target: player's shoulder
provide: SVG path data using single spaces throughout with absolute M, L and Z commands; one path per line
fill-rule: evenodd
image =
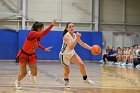
M 37 33 L 37 31 L 31 31 L 28 33 Z
M 65 39 L 69 39 L 70 37 L 70 35 L 66 33 L 63 38 Z
M 32 35 L 38 33 L 37 31 L 31 31 L 30 30 L 29 35 Z

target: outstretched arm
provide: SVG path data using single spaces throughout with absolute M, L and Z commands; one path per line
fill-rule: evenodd
M 38 48 L 43 49 L 41 50 L 45 50 L 45 48 L 41 45 L 39 44 Z
M 39 48 L 45 51 L 50 51 L 50 49 L 54 46 L 52 46 L 45 48 L 41 45 L 39 44 L 38 48 Z
M 46 51 L 50 52 L 50 49 L 54 46 L 50 46 L 50 47 L 45 48 L 45 52 Z
M 53 19 L 52 24 L 46 29 L 42 32 L 42 36 L 45 36 L 52 28 L 55 24 L 57 20 L 58 19 Z
M 42 32 L 31 31 L 28 36 L 27 38 L 30 40 L 34 39 L 33 38 L 45 36 L 52 28 L 55 24 L 57 20 L 58 19 L 53 19 L 52 24 L 46 29 Z
M 91 50 L 91 46 L 89 46 L 89 45 L 85 43 L 80 39 L 78 42 L 81 46 L 89 50 Z
M 54 25 L 52 23 L 49 27 L 42 32 L 41 31 L 41 36 L 44 36 L 48 34 L 48 31 L 49 33 Z

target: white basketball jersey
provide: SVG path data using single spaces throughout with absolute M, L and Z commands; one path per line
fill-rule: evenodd
M 72 50 L 70 49 L 69 48 L 65 42 L 64 43 L 64 39 L 63 42 L 61 50 L 61 54 L 68 55 L 70 55 L 76 52 L 75 51 L 73 48 Z M 76 35 L 74 32 L 74 38 L 71 36 L 69 32 L 65 33 L 70 36 L 71 40 L 71 43 L 73 43 L 75 39 Z

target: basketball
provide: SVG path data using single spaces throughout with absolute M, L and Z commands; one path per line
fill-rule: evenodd
M 91 49 L 91 53 L 94 55 L 99 55 L 101 52 L 101 47 L 98 45 L 93 45 Z

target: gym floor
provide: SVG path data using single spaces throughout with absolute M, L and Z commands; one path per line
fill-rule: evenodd
M 60 64 L 59 62 L 38 62 L 38 71 L 37 82 L 34 84 L 31 82 L 28 76 L 28 74 L 22 81 L 22 85 L 21 83 L 22 89 L 20 90 L 16 90 L 15 87 L 14 83 L 17 77 L 17 75 L 19 72 L 19 66 L 13 62 L 9 62 L 4 61 L 0 62 L 0 93 L 140 93 L 140 70 L 133 68 L 118 67 L 110 65 L 102 65 L 98 63 L 94 62 L 85 62 L 85 65 L 87 70 L 87 74 L 90 80 L 93 80 L 95 83 L 95 85 L 91 86 L 87 84 L 84 83 L 78 67 L 74 64 L 71 64 L 70 79 L 70 84 L 71 88 L 64 88 L 63 85 L 63 69 Z M 29 70 L 28 65 L 27 68 Z

